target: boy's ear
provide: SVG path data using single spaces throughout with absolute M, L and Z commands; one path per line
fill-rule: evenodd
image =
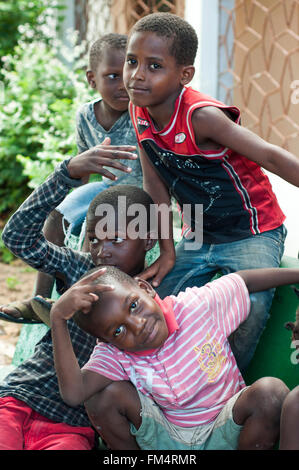
M 87 70 L 86 73 L 86 77 L 89 84 L 92 88 L 96 88 L 96 83 L 94 74 L 92 70 Z
M 181 85 L 185 86 L 186 85 L 189 83 L 190 83 L 194 76 L 195 71 L 195 67 L 192 65 L 187 65 L 189 66 L 184 66 L 182 67 L 181 76 Z
M 145 280 L 137 277 L 133 278 L 135 279 L 138 284 L 138 285 L 140 288 L 145 290 L 150 296 L 154 298 L 156 294 L 156 293 L 152 286 Z

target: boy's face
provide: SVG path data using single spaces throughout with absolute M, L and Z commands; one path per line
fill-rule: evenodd
M 96 71 L 87 71 L 87 78 L 89 83 L 92 87 L 97 89 L 103 100 L 111 109 L 118 111 L 126 111 L 128 108 L 129 98 L 123 83 L 123 69 L 125 58 L 125 51 L 112 48 L 104 50 L 100 63 L 99 63 Z
M 170 53 L 171 39 L 159 36 L 154 33 L 148 32 L 135 32 L 129 39 L 124 70 L 124 83 L 131 101 L 137 106 L 150 108 L 163 103 L 167 104 L 168 100 L 172 104 L 173 98 L 176 98 L 182 86 L 182 73 L 185 67 L 177 64 L 175 59 Z
M 122 271 L 132 276 L 135 276 L 144 270 L 145 255 L 147 251 L 153 247 L 154 241 L 150 239 L 144 239 L 138 238 L 134 239 L 130 238 L 118 228 L 117 222 L 114 232 L 109 233 L 109 230 L 102 230 L 103 233 L 100 237 L 96 227 L 97 223 L 101 221 L 101 217 L 94 217 L 88 220 L 87 229 L 87 235 L 89 242 L 89 250 L 95 266 L 108 265 L 114 266 L 118 268 Z
M 113 291 L 106 292 L 101 296 L 101 300 L 94 306 L 91 313 L 92 317 L 92 334 L 101 340 L 113 344 L 119 349 L 129 351 L 140 351 L 158 348 L 164 343 L 168 336 L 168 330 L 162 310 L 154 300 L 155 292 L 152 288 L 146 281 L 139 279 L 134 285 L 130 283 L 122 283 L 115 281 L 110 283 L 115 286 Z

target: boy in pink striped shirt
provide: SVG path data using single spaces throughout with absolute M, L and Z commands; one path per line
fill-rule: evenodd
M 250 309 L 249 292 L 255 292 L 299 281 L 299 270 L 274 268 L 242 271 L 224 276 L 200 288 L 190 288 L 176 296 L 169 296 L 162 301 L 147 281 L 133 278 L 114 267 L 108 266 L 91 272 L 68 290 L 52 307 L 51 318 L 55 364 L 62 398 L 72 407 L 89 399 L 89 418 L 111 449 L 263 449 L 272 449 L 279 436 L 279 423 L 282 404 L 289 391 L 285 384 L 278 379 L 269 377 L 258 380 L 251 387 L 246 387 L 231 350 L 227 338 L 246 318 Z M 80 370 L 68 333 L 67 320 L 73 318 L 84 331 L 100 339 L 88 363 Z

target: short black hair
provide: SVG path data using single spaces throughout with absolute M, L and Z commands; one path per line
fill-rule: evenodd
M 89 68 L 94 72 L 96 71 L 99 64 L 102 58 L 103 52 L 105 48 L 120 49 L 125 51 L 127 44 L 127 35 L 114 33 L 110 33 L 104 35 L 94 42 L 91 46 L 89 53 Z
M 88 209 L 86 217 L 87 229 L 89 220 L 95 218 L 97 208 L 102 204 L 109 204 L 114 209 L 114 213 L 118 214 L 119 196 L 125 196 L 125 209 L 127 215 L 128 208 L 134 204 L 140 204 L 145 208 L 146 216 L 146 222 L 147 232 L 149 232 L 151 228 L 156 230 L 156 227 L 151 227 L 154 203 L 150 195 L 141 188 L 133 185 L 118 184 L 98 193 L 91 202 Z
M 102 266 L 97 266 L 89 270 L 81 276 L 80 280 L 97 271 L 101 269 L 105 268 L 106 270 L 102 275 L 93 282 L 94 286 L 100 283 L 105 285 L 109 284 L 110 285 L 113 280 L 121 283 L 137 284 L 136 283 L 135 279 L 131 276 L 118 268 L 114 266 L 108 265 L 100 265 Z
M 195 60 L 198 46 L 198 40 L 197 35 L 194 29 L 187 21 L 172 13 L 155 13 L 142 17 L 133 27 L 129 36 L 136 32 L 152 32 L 157 34 L 158 36 L 165 37 L 172 39 L 172 43 L 170 47 L 170 53 L 175 59 L 178 65 L 193 65 Z

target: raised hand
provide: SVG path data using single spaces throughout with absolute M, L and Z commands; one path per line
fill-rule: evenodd
M 96 271 L 88 275 L 74 284 L 56 301 L 51 310 L 51 319 L 62 320 L 68 320 L 73 317 L 76 311 L 80 310 L 84 313 L 88 313 L 92 307 L 93 303 L 99 299 L 97 293 L 114 290 L 114 287 L 110 285 L 101 284 L 93 282 L 106 272 L 106 267 L 100 268 Z
M 135 152 L 137 147 L 128 145 L 118 146 L 110 145 L 111 140 L 107 136 L 101 144 L 91 148 L 75 157 L 70 160 L 68 164 L 68 170 L 71 178 L 77 179 L 81 179 L 92 174 L 100 174 L 112 180 L 117 180 L 116 176 L 104 167 L 111 167 L 128 173 L 132 170 L 117 160 L 123 159 L 134 160 L 139 157 Z

